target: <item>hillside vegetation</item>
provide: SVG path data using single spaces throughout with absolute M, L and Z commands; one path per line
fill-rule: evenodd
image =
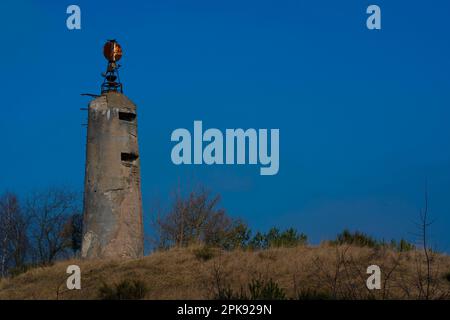
M 304 299 L 450 299 L 450 257 L 435 252 L 428 244 L 428 219 L 427 200 L 420 216 L 418 238 L 414 244 L 404 239 L 387 241 L 373 237 L 363 232 L 346 230 L 318 246 L 308 245 L 308 236 L 292 227 L 284 230 L 273 227 L 264 232 L 253 230 L 243 221 L 230 215 L 218 206 L 220 198 L 202 189 L 183 194 L 175 194 L 173 202 L 167 209 L 155 210 L 151 224 L 153 232 L 149 238 L 153 254 L 137 260 L 113 260 L 83 261 L 71 258 L 80 256 L 82 221 L 75 195 L 64 189 L 51 189 L 30 196 L 24 203 L 14 194 L 6 193 L 0 197 L 0 291 L 0 299 Z M 81 267 L 81 290 L 67 290 L 67 267 L 73 264 Z M 370 290 L 366 286 L 368 266 L 377 265 L 381 270 L 380 289 Z
M 113 261 L 91 261 L 71 260 L 59 262 L 51 266 L 34 268 L 22 274 L 0 280 L 0 299 L 204 299 L 426 299 L 450 299 L 450 256 L 434 254 L 432 258 L 432 272 L 429 280 L 427 276 L 427 264 L 422 252 L 415 250 L 403 252 L 386 247 L 364 247 L 347 244 L 337 245 L 325 244 L 316 247 L 303 245 L 292 247 L 282 247 L 259 250 L 244 250 L 238 249 L 230 251 L 199 246 L 158 251 L 139 260 Z M 66 267 L 71 264 L 79 265 L 82 273 L 81 290 L 68 291 L 66 285 Z M 373 264 L 380 266 L 382 273 L 382 286 L 380 290 L 368 290 L 366 286 L 367 274 L 367 267 Z

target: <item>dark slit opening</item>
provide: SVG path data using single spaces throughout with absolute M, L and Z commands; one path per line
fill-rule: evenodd
M 131 122 L 135 120 L 136 116 L 136 114 L 135 113 L 125 112 L 119 112 L 119 119 L 125 121 Z
M 127 162 L 132 162 L 136 160 L 137 158 L 138 160 L 138 155 L 133 153 L 121 153 L 121 160 Z

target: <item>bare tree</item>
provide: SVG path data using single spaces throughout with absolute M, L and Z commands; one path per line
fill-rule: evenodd
M 7 192 L 0 197 L 0 274 L 3 278 L 7 273 L 8 269 L 12 267 L 17 268 L 23 267 L 26 262 L 26 258 L 28 247 L 28 239 L 27 234 L 28 222 L 22 214 L 17 196 L 15 194 Z
M 68 229 L 68 225 L 70 225 L 73 215 L 79 214 L 79 199 L 78 194 L 65 188 L 50 188 L 44 191 L 34 193 L 28 199 L 26 205 L 27 214 L 31 219 L 32 223 L 31 232 L 35 258 L 39 264 L 50 264 L 61 255 L 66 254 L 68 249 L 72 248 L 72 236 Z
M 418 291 L 418 298 L 427 300 L 441 297 L 443 292 L 438 280 L 439 276 L 439 264 L 436 260 L 436 252 L 431 247 L 429 243 L 429 228 L 434 222 L 430 220 L 429 213 L 429 201 L 428 192 L 426 188 L 425 192 L 424 207 L 420 213 L 419 222 L 416 224 L 419 231 L 415 235 L 418 237 L 421 249 L 415 251 L 415 262 L 416 274 L 415 285 Z
M 11 194 L 7 194 L 3 195 L 0 201 L 0 268 L 1 276 L 4 277 L 7 271 L 10 257 L 10 249 L 9 247 L 11 235 L 10 228 L 14 214 L 14 212 L 18 210 L 17 201 L 16 197 Z
M 239 220 L 235 220 L 226 214 L 225 210 L 216 208 L 220 200 L 219 196 L 212 197 L 208 191 L 201 189 L 200 190 L 191 192 L 185 199 L 178 192 L 175 196 L 173 204 L 169 211 L 165 214 L 158 213 L 154 226 L 157 234 L 159 248 L 168 248 L 172 246 L 184 247 L 196 243 L 203 243 L 209 245 L 223 247 L 225 248 L 235 246 L 239 240 L 239 232 L 244 232 L 247 230 L 245 224 Z
M 83 221 L 81 213 L 73 213 L 68 219 L 64 227 L 62 235 L 66 240 L 67 238 L 69 247 L 72 251 L 73 255 L 76 256 L 80 252 L 82 243 L 82 233 Z
M 426 278 L 425 295 L 425 299 L 429 299 L 430 295 L 431 273 L 431 256 L 429 250 L 427 239 L 428 236 L 427 231 L 428 228 L 431 224 L 428 217 L 428 193 L 426 190 L 425 195 L 425 207 L 420 216 L 420 224 L 422 241 L 423 249 L 425 257 L 426 265 Z

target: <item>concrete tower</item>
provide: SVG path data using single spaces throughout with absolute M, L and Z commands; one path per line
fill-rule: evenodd
M 140 180 L 140 168 L 137 131 L 136 106 L 122 93 L 122 85 L 116 81 L 118 78 L 116 61 L 120 59 L 121 53 L 120 46 L 114 41 L 109 41 L 105 46 L 105 55 L 109 62 L 102 89 L 102 94 L 90 102 L 88 110 L 88 120 L 84 198 L 84 211 L 82 253 L 82 258 L 136 258 L 143 255 L 143 237 L 142 206 Z M 110 52 L 120 50 L 120 56 L 116 53 L 106 52 L 108 43 Z

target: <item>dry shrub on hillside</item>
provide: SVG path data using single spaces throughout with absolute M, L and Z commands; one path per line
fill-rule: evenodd
M 317 247 L 301 246 L 290 248 L 276 248 L 258 251 L 246 250 L 226 250 L 212 249 L 213 257 L 209 255 L 209 249 L 202 253 L 202 247 L 175 248 L 165 251 L 156 252 L 142 259 L 121 261 L 74 261 L 59 262 L 50 267 L 33 269 L 14 278 L 0 280 L 0 299 L 55 299 L 57 286 L 65 287 L 64 280 L 67 279 L 66 269 L 69 264 L 78 264 L 82 271 L 82 290 L 60 290 L 59 299 L 99 299 L 99 290 L 105 282 L 112 288 L 125 279 L 142 281 L 149 290 L 144 299 L 189 299 L 242 298 L 283 297 L 289 299 L 425 299 L 420 287 L 425 287 L 426 277 L 418 277 L 418 265 L 422 270 L 421 275 L 426 275 L 427 264 L 422 251 L 398 252 L 388 248 L 368 248 L 345 245 L 341 246 L 322 245 Z M 432 262 L 433 270 L 428 299 L 450 298 L 450 283 L 446 278 L 450 270 L 450 257 L 434 253 Z M 381 289 L 369 291 L 366 287 L 367 267 L 374 264 L 381 268 Z
M 426 262 L 423 258 L 423 252 L 418 251 L 410 252 L 397 252 L 387 248 L 363 248 L 346 245 L 342 246 L 333 246 L 325 245 L 318 248 L 299 247 L 292 249 L 283 248 L 266 250 L 256 253 L 235 253 L 239 256 L 232 259 L 226 255 L 219 259 L 213 260 L 209 271 L 208 282 L 209 298 L 230 297 L 237 299 L 241 297 L 250 297 L 247 288 L 257 275 L 265 281 L 272 281 L 285 292 L 286 298 L 307 300 L 340 299 L 354 300 L 367 299 L 424 299 L 419 282 L 417 267 L 426 268 Z M 450 297 L 450 285 L 445 279 L 445 273 L 437 270 L 450 270 L 450 262 L 448 256 L 436 255 L 434 262 L 436 271 L 432 277 L 429 299 L 444 299 Z M 366 283 L 368 276 L 367 267 L 374 264 L 378 265 L 382 271 L 380 290 L 368 290 Z M 422 276 L 422 286 L 425 284 Z
M 99 288 L 98 294 L 98 298 L 102 300 L 139 300 L 144 299 L 148 291 L 147 285 L 141 280 L 131 280 L 125 279 L 118 283 L 113 285 L 109 285 L 105 283 Z

